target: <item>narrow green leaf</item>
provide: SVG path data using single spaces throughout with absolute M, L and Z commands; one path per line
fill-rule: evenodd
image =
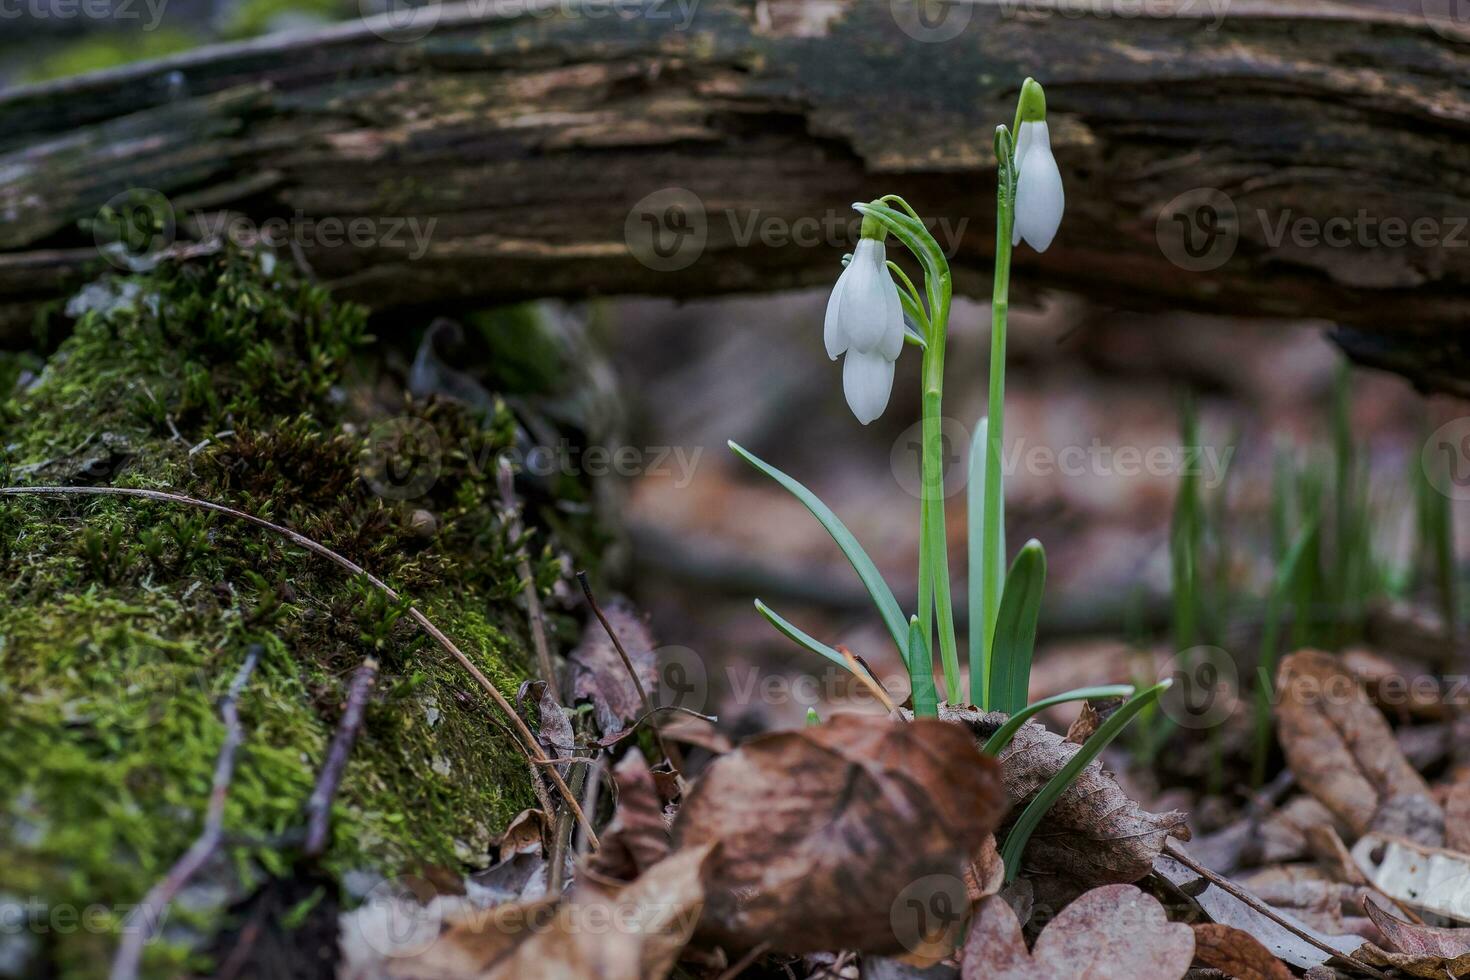
M 909 659 L 909 669 L 912 704 L 915 717 L 938 717 L 938 702 L 932 660 L 927 641 L 917 616 L 910 619 L 909 648 L 913 655 Z
M 991 737 L 986 743 L 983 751 L 992 756 L 998 756 L 1023 724 L 1038 713 L 1053 706 L 1072 701 L 1131 697 L 1137 689 L 1131 684 L 1119 684 L 1075 689 L 1039 700 L 1014 713 Z
M 1004 529 L 989 553 L 985 544 L 984 511 L 985 474 L 988 449 L 988 418 L 981 417 L 972 438 L 968 468 L 967 487 L 968 582 L 970 699 L 977 706 L 985 706 L 987 694 L 986 685 L 989 673 L 991 636 L 986 633 L 987 616 L 986 610 L 999 607 L 1000 595 L 988 596 L 984 592 L 990 580 L 984 567 L 987 556 L 996 568 L 1003 567 L 1005 550 Z M 994 583 L 999 584 L 999 575 L 993 575 Z
M 1014 880 L 1020 868 L 1021 858 L 1029 838 L 1047 812 L 1064 791 L 1145 706 L 1153 702 L 1172 685 L 1172 679 L 1166 679 L 1131 698 L 1115 713 L 1105 721 L 1056 774 L 1045 784 L 1018 818 L 1006 840 L 1002 852 L 1007 882 Z
M 754 602 L 756 610 L 781 633 L 799 645 L 850 671 L 851 667 L 846 658 L 838 651 L 812 637 L 778 614 L 759 599 Z
M 901 655 L 907 659 L 908 624 L 892 591 L 874 564 L 851 533 L 827 506 L 803 485 L 730 440 L 728 445 L 737 455 L 777 482 L 801 501 L 825 528 L 851 564 L 871 596 Z
M 1011 566 L 1006 578 L 993 640 L 990 668 L 988 708 L 1013 714 L 1025 706 L 1029 692 L 1029 677 L 1046 574 L 1046 562 L 1044 550 L 1039 542 L 1032 538 L 1020 551 Z

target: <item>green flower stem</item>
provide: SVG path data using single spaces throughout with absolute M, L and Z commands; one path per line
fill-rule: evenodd
M 946 699 L 951 703 L 959 703 L 963 697 L 959 673 L 957 645 L 951 598 L 943 477 L 944 448 L 942 426 L 942 394 L 945 345 L 950 292 L 947 270 L 940 289 L 941 301 L 932 312 L 930 334 L 923 358 L 922 499 L 920 574 L 920 627 L 927 638 L 928 608 L 922 593 L 931 592 L 937 623 L 939 646 L 945 677 Z
M 987 544 L 981 559 L 982 649 L 970 651 L 971 701 L 987 710 L 990 706 L 990 693 L 987 689 L 987 679 L 990 675 L 994 630 L 1000 606 L 1004 556 L 989 544 L 1000 540 L 1002 521 L 1002 448 L 1004 429 L 1004 389 L 1009 285 L 1014 215 L 1013 174 L 1008 139 L 998 136 L 998 178 L 996 244 L 992 306 L 992 330 L 989 370 L 988 422 L 983 500 L 983 541 Z

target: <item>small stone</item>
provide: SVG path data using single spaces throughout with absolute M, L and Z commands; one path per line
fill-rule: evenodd
M 409 521 L 411 531 L 417 536 L 424 539 L 431 539 L 438 533 L 438 519 L 429 511 L 425 509 L 416 509 L 412 514 Z

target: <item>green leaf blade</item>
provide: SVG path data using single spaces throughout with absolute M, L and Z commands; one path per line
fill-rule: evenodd
M 909 669 L 912 705 L 915 717 L 938 717 L 938 701 L 931 656 L 926 638 L 917 616 L 910 619 L 909 648 L 913 655 L 909 659 Z
M 1029 691 L 1029 681 L 1040 609 L 1045 586 L 1046 564 L 1044 548 L 1033 538 L 1020 550 L 1006 577 L 992 645 L 989 686 L 989 708 L 1013 714 L 1025 707 Z
M 730 440 L 729 447 L 738 456 L 779 484 L 799 500 L 824 527 L 857 573 L 873 600 L 900 653 L 907 663 L 909 625 L 892 591 L 875 565 L 852 534 L 830 509 L 805 486 Z
M 1173 684 L 1171 678 L 1165 680 L 1135 695 L 1101 725 L 1062 768 L 1050 778 L 1018 818 L 1006 840 L 1002 852 L 1007 881 L 1013 881 L 1019 871 L 1021 858 L 1029 838 L 1047 812 L 1066 789 L 1143 708 L 1152 703 Z
M 998 756 L 1014 735 L 1028 720 L 1045 709 L 1072 701 L 1131 697 L 1137 690 L 1132 684 L 1118 684 L 1074 689 L 1039 700 L 1017 711 L 986 742 L 983 751 L 992 756 Z

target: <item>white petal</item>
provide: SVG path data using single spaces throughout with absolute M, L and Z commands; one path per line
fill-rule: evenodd
M 1044 252 L 1051 244 L 1062 219 L 1065 201 L 1060 173 L 1049 146 L 1049 136 L 1045 122 L 1030 124 L 1035 127 L 1025 160 L 1020 164 L 1015 206 L 1013 245 L 1024 238 L 1037 252 Z
M 889 399 L 894 378 L 895 364 L 880 354 L 868 354 L 853 350 L 845 356 L 843 371 L 843 381 L 844 393 L 850 408 L 861 423 L 867 425 L 882 414 Z
M 878 350 L 887 361 L 894 361 L 900 356 L 904 343 L 904 319 L 902 305 L 900 301 L 897 284 L 895 282 L 895 288 L 887 293 L 885 299 L 885 332 Z
M 841 300 L 839 318 L 853 349 L 870 352 L 879 348 L 887 333 L 888 292 L 896 295 L 896 287 L 886 266 L 886 251 L 882 243 L 871 239 L 864 239 L 858 242 L 846 274 L 849 279 Z
M 1021 123 L 1016 139 L 1014 155 L 1015 164 L 1019 169 L 1031 145 L 1035 129 L 1039 125 L 1043 126 L 1047 124 L 1028 121 Z
M 824 340 L 827 352 L 833 361 L 848 349 L 850 342 L 846 331 L 840 321 L 841 300 L 847 281 L 847 271 L 852 267 L 850 263 L 848 269 L 844 269 L 833 289 L 826 309 L 824 325 Z

